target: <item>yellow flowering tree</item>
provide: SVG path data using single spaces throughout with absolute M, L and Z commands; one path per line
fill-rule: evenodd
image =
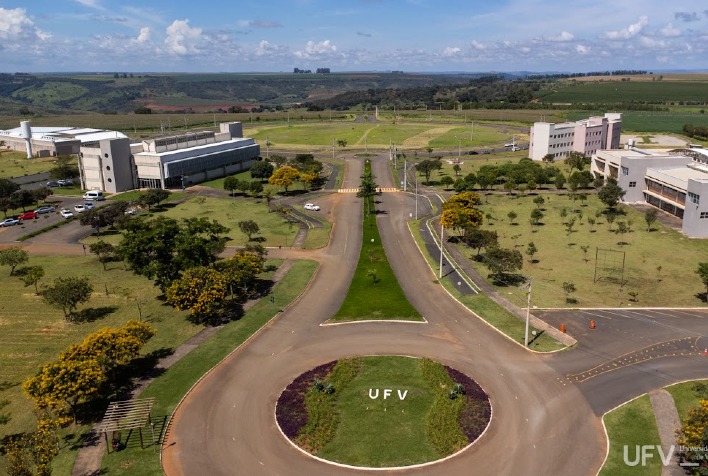
M 272 175 L 268 178 L 268 182 L 274 185 L 283 187 L 287 195 L 288 187 L 298 180 L 300 176 L 300 172 L 296 168 L 289 166 L 282 166 L 275 170 Z
M 185 271 L 182 277 L 173 282 L 166 291 L 166 301 L 179 310 L 189 310 L 192 316 L 199 321 L 201 321 L 214 315 L 222 306 L 228 291 L 227 278 L 220 272 L 210 267 L 195 267 Z
M 228 285 L 240 295 L 236 299 L 240 301 L 249 297 L 250 293 L 255 287 L 257 276 L 263 271 L 266 259 L 264 250 L 260 249 L 246 249 L 238 251 L 233 257 L 216 263 L 216 267 L 223 275 L 227 281 Z
M 482 224 L 484 216 L 482 212 L 475 207 L 481 203 L 481 197 L 476 192 L 462 192 L 453 196 L 444 203 L 441 216 L 441 223 L 446 228 L 455 230 L 460 236 L 464 236 L 466 229 L 475 228 Z
M 708 446 L 708 400 L 699 400 L 699 406 L 691 409 L 688 414 L 681 427 L 677 432 L 677 443 L 681 446 L 688 448 L 699 448 Z M 703 462 L 707 456 L 705 452 L 689 450 L 685 452 L 685 457 L 690 461 Z

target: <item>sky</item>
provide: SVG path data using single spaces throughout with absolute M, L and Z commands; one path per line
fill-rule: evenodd
M 293 68 L 312 69 L 327 67 L 333 72 L 356 71 L 457 72 L 582 72 L 622 69 L 636 69 L 652 71 L 691 70 L 708 71 L 708 3 L 704 0 L 485 0 L 201 0 L 32 0 L 12 1 L 0 0 L 0 72 L 293 72 Z

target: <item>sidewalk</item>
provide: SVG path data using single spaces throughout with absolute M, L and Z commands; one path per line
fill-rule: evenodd
M 649 392 L 650 400 L 655 417 L 659 433 L 662 450 L 665 452 L 673 445 L 675 449 L 678 447 L 675 432 L 680 426 L 680 419 L 672 395 L 664 389 L 659 389 Z M 668 466 L 664 466 L 662 470 L 662 476 L 685 476 L 686 472 L 683 468 L 679 466 L 678 451 L 674 451 L 672 457 L 671 462 Z

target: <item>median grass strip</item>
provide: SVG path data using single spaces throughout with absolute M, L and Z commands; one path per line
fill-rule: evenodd
M 628 457 L 630 461 L 636 460 L 636 445 L 660 445 L 660 439 L 653 410 L 648 395 L 644 395 L 608 413 L 603 417 L 607 430 L 610 446 L 608 457 L 599 474 L 601 476 L 631 476 L 635 475 L 648 476 L 659 476 L 662 472 L 661 460 L 657 457 L 647 459 L 645 467 L 639 464 L 630 467 L 624 460 L 624 446 L 628 444 Z
M 289 271 L 273 289 L 274 304 L 270 299 L 262 299 L 244 314 L 241 319 L 228 323 L 213 336 L 173 365 L 162 375 L 156 378 L 139 398 L 155 397 L 155 402 L 152 412 L 156 433 L 162 430 L 162 426 L 185 394 L 200 377 L 260 329 L 284 307 L 295 299 L 304 289 L 318 266 L 316 262 L 308 260 L 301 260 L 294 263 Z M 154 476 L 162 474 L 158 453 L 151 446 L 141 449 L 139 443 L 133 442 L 126 451 L 113 452 L 105 456 L 102 463 L 102 471 L 113 475 Z
M 363 239 L 359 259 L 353 279 L 341 308 L 331 320 L 336 321 L 379 320 L 409 320 L 422 321 L 423 317 L 419 313 L 408 301 L 387 259 L 377 226 L 374 208 L 373 197 L 370 197 L 371 214 L 365 215 L 363 222 Z
M 688 417 L 690 409 L 698 407 L 700 400 L 708 399 L 708 380 L 698 380 L 675 384 L 664 388 L 672 395 L 681 421 Z

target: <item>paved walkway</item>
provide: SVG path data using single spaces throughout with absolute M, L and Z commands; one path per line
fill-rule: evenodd
M 101 462 L 106 450 L 106 442 L 94 427 L 89 434 L 79 451 L 72 470 L 72 476 L 97 476 L 101 474 Z M 159 360 L 156 366 L 156 370 L 165 370 L 169 368 L 217 332 L 222 326 L 206 327 L 176 348 L 173 353 Z M 286 259 L 274 274 L 272 280 L 274 284 L 280 281 L 290 269 L 293 263 L 291 259 Z M 137 398 L 153 381 L 155 377 L 147 377 L 137 382 L 135 387 L 131 393 L 131 398 Z M 250 309 L 259 299 L 253 299 L 246 302 L 243 307 L 244 311 Z
M 675 449 L 678 447 L 675 432 L 680 426 L 680 419 L 672 395 L 664 389 L 659 389 L 648 392 L 659 432 L 662 450 L 664 453 L 673 445 Z M 685 476 L 686 473 L 683 468 L 679 466 L 678 452 L 676 449 L 672 455 L 671 464 L 662 468 L 662 476 Z

